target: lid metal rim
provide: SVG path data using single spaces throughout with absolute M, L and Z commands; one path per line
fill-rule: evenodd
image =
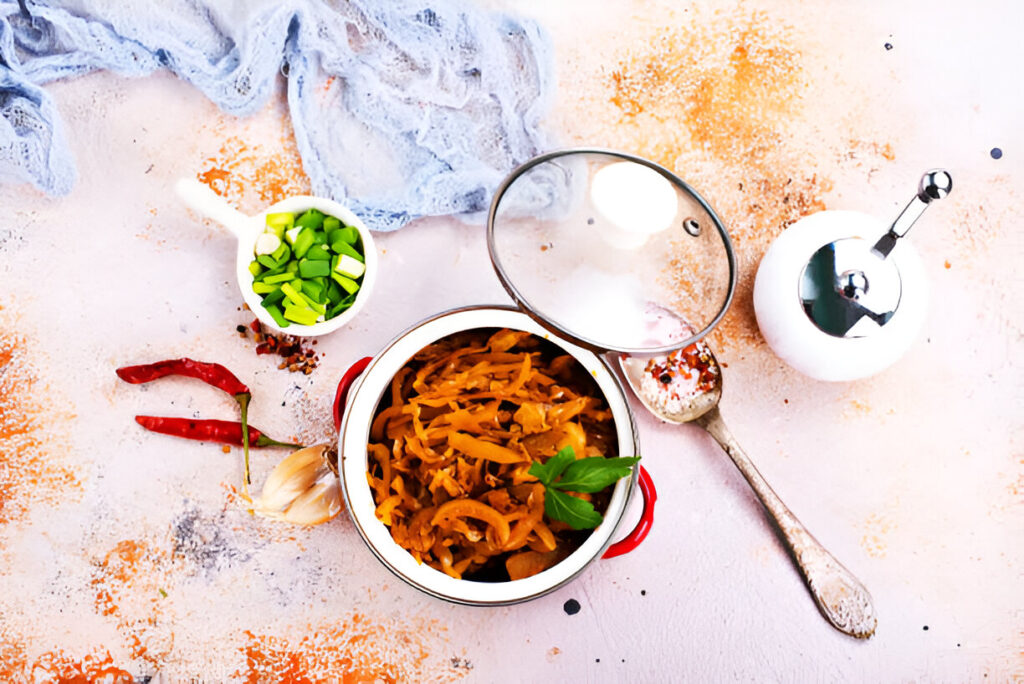
M 538 323 L 552 332 L 594 352 L 617 352 L 639 357 L 663 355 L 684 348 L 706 336 L 723 318 L 732 302 L 738 277 L 735 255 L 731 240 L 719 216 L 699 193 L 675 174 L 659 164 L 630 153 L 601 148 L 580 147 L 560 149 L 536 156 L 513 169 L 496 189 L 488 214 L 487 223 L 487 242 L 489 257 L 501 284 L 520 309 Z M 710 216 L 725 246 L 729 272 L 728 289 L 723 304 L 709 323 L 697 333 L 681 342 L 654 348 L 635 348 L 603 344 L 572 332 L 532 307 L 514 285 L 502 265 L 495 248 L 494 227 L 497 210 L 502 198 L 509 188 L 524 172 L 547 161 L 572 154 L 598 154 L 611 156 L 643 165 L 656 171 L 687 192 Z

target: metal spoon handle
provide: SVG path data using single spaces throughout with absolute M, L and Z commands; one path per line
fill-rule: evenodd
M 866 588 L 813 537 L 782 501 L 759 472 L 727 428 L 716 406 L 694 421 L 706 429 L 728 454 L 756 494 L 780 533 L 786 547 L 800 571 L 811 594 L 823 616 L 838 630 L 858 638 L 869 638 L 873 633 L 877 623 L 871 598 Z

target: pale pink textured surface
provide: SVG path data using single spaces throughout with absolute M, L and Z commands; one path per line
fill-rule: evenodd
M 310 378 L 284 373 L 233 333 L 243 316 L 233 277 L 234 244 L 228 233 L 187 213 L 170 193 L 174 180 L 206 171 L 232 135 L 288 158 L 278 106 L 244 122 L 225 117 L 193 90 L 167 75 L 131 81 L 100 74 L 52 86 L 74 144 L 81 178 L 70 197 L 54 201 L 23 187 L 0 187 L 0 273 L 3 334 L 25 336 L 18 373 L 30 371 L 47 425 L 37 433 L 54 445 L 52 463 L 73 471 L 81 487 L 25 500 L 28 512 L 0 526 L 0 658 L 6 675 L 56 652 L 74 663 L 97 651 L 131 674 L 214 679 L 277 672 L 247 663 L 247 646 L 306 653 L 307 677 L 341 677 L 347 666 L 329 653 L 348 651 L 354 677 L 474 681 L 1005 681 L 1024 675 L 1024 488 L 1021 258 L 1019 184 L 1024 181 L 1024 96 L 1012 73 L 1021 58 L 1019 7 L 920 2 L 817 6 L 794 2 L 749 2 L 718 16 L 706 6 L 532 2 L 488 4 L 519 9 L 547 25 L 557 49 L 560 88 L 549 126 L 564 141 L 659 149 L 674 121 L 648 122 L 640 132 L 609 110 L 609 77 L 629 55 L 645 55 L 654 36 L 764 11 L 757 24 L 797 53 L 807 87 L 786 114 L 785 158 L 832 181 L 823 203 L 890 217 L 906 202 L 921 171 L 934 165 L 950 168 L 957 188 L 911 234 L 931 278 L 932 304 L 927 326 L 907 357 L 876 378 L 845 384 L 815 383 L 786 368 L 751 331 L 748 307 L 738 300 L 730 333 L 719 335 L 726 419 L 769 481 L 805 524 L 873 592 L 879 632 L 867 643 L 839 635 L 822 620 L 744 483 L 714 443 L 696 428 L 666 426 L 637 410 L 646 464 L 661 495 L 653 532 L 637 552 L 593 565 L 576 582 L 538 601 L 499 610 L 455 607 L 420 594 L 390 575 L 365 548 L 346 516 L 309 532 L 248 518 L 225 491 L 241 479 L 241 454 L 143 433 L 131 419 L 138 412 L 230 417 L 233 403 L 198 384 L 167 382 L 144 389 L 119 383 L 112 371 L 118 365 L 184 355 L 224 362 L 255 389 L 251 421 L 273 435 L 314 441 L 328 437 L 334 383 L 349 364 L 429 314 L 461 305 L 508 302 L 488 262 L 481 222 L 424 221 L 378 238 L 382 273 L 368 308 L 349 327 L 320 341 L 321 365 Z M 726 209 L 737 200 L 714 182 L 745 171 L 685 147 L 674 152 L 693 171 L 682 175 Z M 128 540 L 147 550 L 139 566 L 111 572 L 111 554 Z M 261 481 L 281 452 L 254 455 L 255 480 Z M 762 246 L 747 227 L 739 246 L 754 264 Z M 18 462 L 12 442 L 0 442 L 6 463 Z M 245 211 L 260 206 L 258 194 L 241 196 Z M 562 607 L 570 598 L 582 606 L 572 617 Z

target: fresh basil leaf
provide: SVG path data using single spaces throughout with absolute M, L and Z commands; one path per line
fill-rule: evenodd
M 545 486 L 549 486 L 575 459 L 574 449 L 570 446 L 566 446 L 544 464 L 537 462 L 533 463 L 528 472 L 539 479 Z
M 566 468 L 560 480 L 549 485 L 560 490 L 587 493 L 598 492 L 613 484 L 621 478 L 629 475 L 633 465 L 639 461 L 639 457 L 627 457 L 614 458 L 590 457 L 574 461 Z
M 533 462 L 529 468 L 528 473 L 538 478 L 545 487 L 549 485 L 551 480 L 549 470 L 546 465 L 539 462 Z
M 591 503 L 569 495 L 554 489 L 546 489 L 545 494 L 545 513 L 549 519 L 563 521 L 575 530 L 590 529 L 597 527 L 603 520 L 602 515 L 596 511 Z
M 547 462 L 552 481 L 558 478 L 576 459 L 573 447 L 569 446 L 565 446 L 554 456 Z

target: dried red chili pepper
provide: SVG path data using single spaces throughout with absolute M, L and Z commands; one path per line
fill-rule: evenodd
M 137 415 L 134 420 L 148 430 L 163 434 L 201 441 L 205 441 L 243 446 L 242 424 L 238 422 L 209 419 L 196 419 Z M 270 438 L 260 430 L 252 426 L 248 426 L 248 436 L 250 445 L 257 447 L 300 447 L 304 445 L 278 441 Z
M 235 396 L 242 394 L 250 394 L 250 389 L 225 367 L 216 363 L 202 362 L 187 358 L 158 361 L 156 363 L 122 367 L 116 370 L 117 375 L 124 381 L 134 384 L 144 383 L 168 376 L 186 376 L 195 378 Z
M 129 366 L 116 369 L 116 373 L 122 380 L 134 384 L 146 383 L 166 376 L 182 376 L 193 377 L 233 395 L 240 407 L 241 426 L 247 425 L 247 409 L 252 396 L 249 388 L 224 366 L 216 363 L 202 362 L 187 358 L 160 361 L 150 364 Z M 240 429 L 244 454 L 245 484 L 251 484 L 249 461 L 249 431 Z

